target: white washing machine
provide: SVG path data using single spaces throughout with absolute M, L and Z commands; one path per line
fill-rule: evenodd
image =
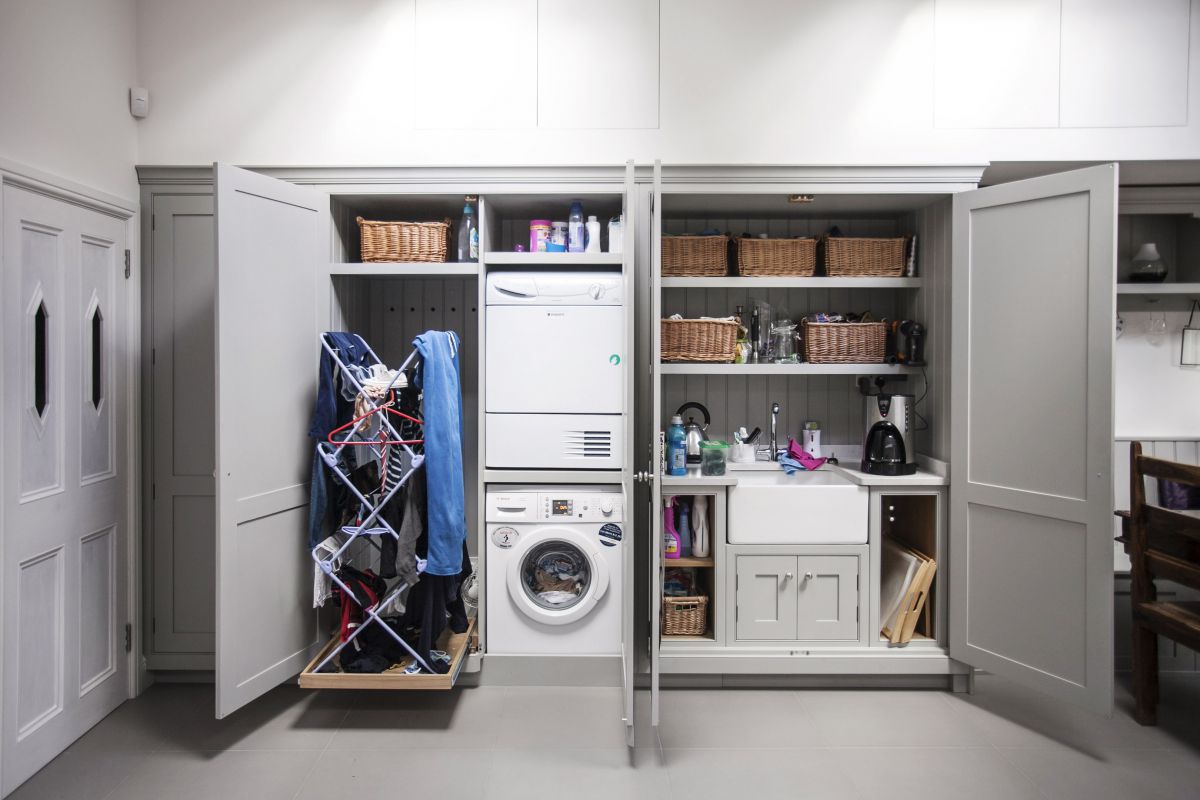
M 491 272 L 486 278 L 486 315 L 484 400 L 486 419 L 486 466 L 491 468 L 616 469 L 622 466 L 622 421 L 625 375 L 623 286 L 620 272 Z
M 486 650 L 493 655 L 620 655 L 622 630 L 623 552 L 625 533 L 621 487 L 494 487 L 486 493 L 487 560 L 486 565 Z

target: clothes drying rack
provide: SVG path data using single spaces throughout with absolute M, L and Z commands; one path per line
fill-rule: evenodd
M 397 497 L 401 489 L 425 458 L 410 447 L 422 441 L 403 438 L 389 417 L 398 415 L 419 423 L 417 419 L 396 411 L 386 413 L 394 403 L 394 390 L 418 354 L 415 348 L 383 388 L 373 387 L 369 392 L 365 386 L 367 373 L 373 366 L 386 370 L 386 366 L 360 335 L 353 335 L 372 363 L 366 367 L 348 364 L 327 333 L 320 335 L 321 346 L 337 365 L 341 376 L 363 398 L 366 411 L 328 434 L 325 441 L 318 442 L 317 450 L 324 464 L 361 504 L 356 524 L 343 526 L 340 532 L 343 540 L 339 548 L 333 552 L 317 547 L 312 550 L 312 556 L 318 567 L 343 593 L 343 602 L 353 602 L 354 592 L 339 578 L 335 565 L 356 542 L 365 541 L 377 550 L 383 550 L 377 539 L 388 535 L 399 541 L 399 534 L 382 515 L 384 508 Z M 409 458 L 409 465 L 398 481 L 388 481 L 387 491 L 381 490 L 375 502 L 361 492 L 343 466 L 341 456 L 347 447 L 368 447 L 377 457 L 382 457 L 384 448 L 401 448 Z M 362 609 L 364 618 L 354 631 L 327 654 L 313 671 L 320 673 L 371 624 L 377 624 L 409 654 L 425 673 L 438 674 L 383 618 L 380 611 L 389 607 L 411 584 L 401 581 L 373 605 Z M 417 574 L 424 572 L 425 560 L 416 558 Z M 375 433 L 366 435 L 364 428 Z

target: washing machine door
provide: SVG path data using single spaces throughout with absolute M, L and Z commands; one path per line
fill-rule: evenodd
M 509 563 L 508 578 L 509 593 L 515 605 L 529 618 L 542 624 L 561 625 L 577 621 L 590 613 L 604 596 L 609 582 L 608 568 L 599 545 L 581 532 L 564 527 L 550 527 L 536 530 L 522 537 Z

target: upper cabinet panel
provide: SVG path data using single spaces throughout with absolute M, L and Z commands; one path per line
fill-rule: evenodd
M 982 3 L 975 0 L 937 0 L 935 16 L 935 121 L 938 128 L 1037 128 L 1058 126 L 1058 102 L 1060 0 L 1008 0 L 1002 3 Z
M 537 0 L 491 0 L 483 4 L 477 0 L 415 0 L 415 18 L 418 112 L 414 124 L 419 129 L 478 129 L 485 130 L 529 128 L 536 126 L 538 107 L 534 89 L 538 75 Z M 565 65 L 558 73 L 562 77 L 568 70 Z
M 609 129 L 657 128 L 659 124 L 659 3 L 646 0 L 613 0 L 597 4 L 582 4 L 568 0 L 542 0 L 536 5 L 537 71 L 537 125 L 544 128 Z
M 1062 0 L 1061 101 L 1061 125 L 1067 127 L 1186 126 L 1187 122 L 1190 15 L 1189 0 Z

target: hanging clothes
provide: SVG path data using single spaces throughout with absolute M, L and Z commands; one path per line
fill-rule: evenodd
M 430 576 L 455 576 L 461 571 L 460 552 L 466 537 L 462 444 L 462 405 L 458 354 L 459 342 L 456 333 L 445 331 L 426 331 L 412 342 L 421 356 L 415 382 L 423 394 L 429 548 L 426 574 Z

